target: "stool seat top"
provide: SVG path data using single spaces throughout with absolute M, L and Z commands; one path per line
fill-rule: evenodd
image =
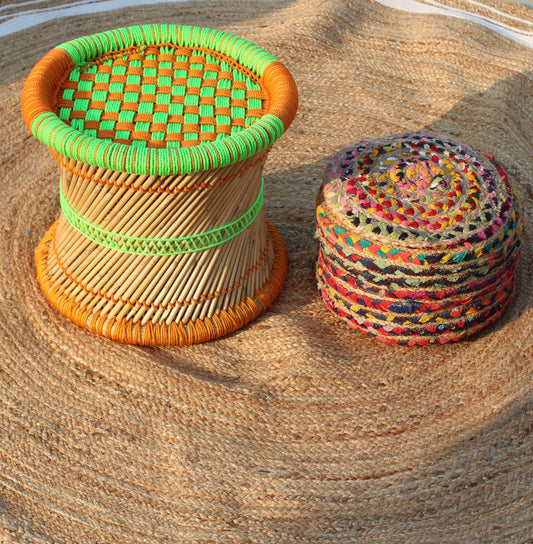
M 107 53 L 73 69 L 58 92 L 57 111 L 59 117 L 72 127 L 94 138 L 142 147 L 155 148 L 193 146 L 205 141 L 214 141 L 235 133 L 251 125 L 265 114 L 267 97 L 259 82 L 259 77 L 249 70 L 200 49 L 163 44 L 148 46 L 142 45 Z
M 33 134 L 59 154 L 102 167 L 139 174 L 158 174 L 189 173 L 228 165 L 258 153 L 272 144 L 291 123 L 297 109 L 297 94 L 294 82 L 287 69 L 272 55 L 250 42 L 223 32 L 204 28 L 172 25 L 144 25 L 97 34 L 62 44 L 50 52 L 36 66 L 26 81 L 22 97 L 24 118 Z

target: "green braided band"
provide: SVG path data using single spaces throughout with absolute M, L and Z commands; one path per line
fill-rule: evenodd
M 87 60 L 114 50 L 121 49 L 137 44 L 151 45 L 149 44 L 174 43 L 186 47 L 205 47 L 226 54 L 237 62 L 261 76 L 268 64 L 277 61 L 276 57 L 254 44 L 236 36 L 217 30 L 184 25 L 160 24 L 161 25 L 148 24 L 117 29 L 79 38 L 57 46 L 69 53 L 75 63 L 79 65 L 84 64 Z
M 218 140 L 204 142 L 200 145 L 186 148 L 173 148 L 149 149 L 93 138 L 71 127 L 51 112 L 38 114 L 33 122 L 32 131 L 35 137 L 64 156 L 90 164 L 123 172 L 154 175 L 168 175 L 176 173 L 190 173 L 224 167 L 252 156 L 266 149 L 284 133 L 283 123 L 276 115 L 266 114 L 244 130 Z
M 61 182 L 60 186 L 60 199 L 61 207 L 65 217 L 72 227 L 97 244 L 119 251 L 132 254 L 156 256 L 165 256 L 188 253 L 204 250 L 219 245 L 228 241 L 244 231 L 256 218 L 263 204 L 263 181 L 262 179 L 259 193 L 254 203 L 245 213 L 235 220 L 227 224 L 205 232 L 178 238 L 159 238 L 137 237 L 109 231 L 97 225 L 86 219 L 73 209 L 64 194 Z

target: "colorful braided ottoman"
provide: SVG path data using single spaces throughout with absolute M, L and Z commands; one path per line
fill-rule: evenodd
M 319 250 L 316 272 L 319 291 L 327 306 L 351 326 L 385 342 L 403 345 L 422 345 L 455 341 L 478 332 L 501 317 L 513 297 L 523 220 L 517 195 L 503 169 L 492 159 L 449 139 L 423 134 L 406 134 L 385 138 L 362 141 L 339 152 L 330 162 L 317 201 L 317 234 Z
M 286 273 L 286 250 L 277 230 L 264 219 L 262 166 L 270 146 L 284 133 L 295 116 L 298 101 L 295 83 L 287 69 L 270 54 L 252 43 L 226 33 L 205 28 L 170 25 L 145 25 L 114 30 L 70 41 L 55 48 L 37 64 L 25 82 L 22 99 L 24 120 L 34 136 L 49 147 L 59 166 L 61 215 L 44 237 L 36 252 L 38 278 L 47 296 L 59 311 L 81 326 L 112 339 L 143 345 L 184 345 L 213 339 L 240 328 L 265 310 L 278 295 Z

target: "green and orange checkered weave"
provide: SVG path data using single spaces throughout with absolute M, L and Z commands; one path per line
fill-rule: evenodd
M 243 39 L 212 29 L 171 25 L 147 25 L 114 30 L 70 41 L 55 48 L 35 66 L 25 83 L 22 100 L 23 116 L 31 132 L 49 147 L 59 164 L 62 215 L 45 236 L 36 254 L 39 281 L 53 304 L 76 323 L 113 339 L 142 344 L 185 344 L 215 338 L 242 326 L 266 309 L 280 290 L 286 268 L 286 253 L 278 232 L 264 219 L 262 173 L 266 152 L 290 124 L 297 110 L 297 91 L 288 70 L 268 52 Z
M 423 134 L 406 134 L 387 138 L 363 141 L 338 153 L 328 167 L 317 205 L 317 235 L 319 242 L 317 273 L 319 291 L 328 306 L 350 325 L 385 342 L 406 345 L 421 345 L 454 341 L 473 334 L 494 322 L 503 314 L 513 296 L 523 223 L 519 201 L 503 168 L 492 159 L 451 140 Z

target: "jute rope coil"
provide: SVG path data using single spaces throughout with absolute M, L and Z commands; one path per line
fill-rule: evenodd
M 246 324 L 269 306 L 280 291 L 286 271 L 286 251 L 277 230 L 266 222 L 262 209 L 264 159 L 272 143 L 283 134 L 295 115 L 298 100 L 294 83 L 286 68 L 267 52 L 243 39 L 212 29 L 170 25 L 147 25 L 114 30 L 64 43 L 46 55 L 27 77 L 22 97 L 24 120 L 34 135 L 49 146 L 59 165 L 61 216 L 44 237 L 36 253 L 38 278 L 48 298 L 62 313 L 80 325 L 105 336 L 130 343 L 154 345 L 178 345 L 200 342 L 222 336 Z
M 405 13 L 371 0 L 246 1 L 219 0 L 133 5 L 114 11 L 65 18 L 5 37 L 0 102 L 0 180 L 0 355 L 0 539 L 12 544 L 165 544 L 188 543 L 364 544 L 529 543 L 533 524 L 533 253 L 532 226 L 533 57 L 530 50 L 477 24 L 453 17 Z M 298 84 L 301 100 L 296 121 L 268 155 L 265 168 L 265 213 L 282 235 L 291 260 L 281 294 L 267 313 L 239 331 L 212 342 L 176 347 L 140 347 L 113 341 L 77 327 L 51 306 L 36 281 L 33 252 L 59 213 L 57 164 L 45 146 L 29 136 L 19 111 L 23 79 L 47 48 L 96 31 L 152 21 L 156 19 L 224 29 L 264 47 L 286 63 Z M 513 302 L 498 323 L 461 342 L 414 348 L 385 344 L 346 325 L 327 308 L 316 290 L 315 200 L 328 159 L 343 147 L 367 137 L 422 130 L 432 134 L 444 134 L 494 156 L 505 168 L 519 192 L 526 220 Z M 480 3 L 524 19 L 526 8 L 519 4 L 482 0 L 460 4 L 486 17 L 497 17 Z M 10 10 L 32 18 L 38 4 L 18 3 Z M 72 1 L 58 0 L 53 6 L 63 5 L 70 16 Z M 457 2 L 439 0 L 458 12 Z M 504 25 L 521 24 L 501 16 Z
M 317 212 L 319 251 L 317 278 L 320 293 L 327 305 L 350 325 L 386 342 L 406 345 L 440 343 L 458 340 L 482 329 L 499 318 L 512 300 L 523 225 L 518 199 L 503 168 L 492 159 L 451 140 L 422 134 L 406 135 L 363 141 L 338 153 L 327 168 L 325 181 L 320 191 Z

